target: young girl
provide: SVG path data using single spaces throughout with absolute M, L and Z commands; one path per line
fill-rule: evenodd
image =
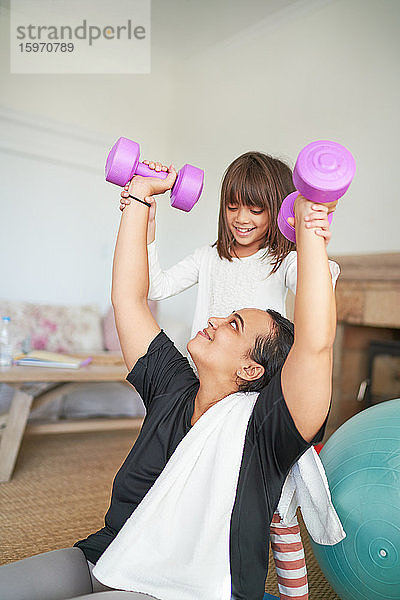
M 249 152 L 237 158 L 226 170 L 222 183 L 217 242 L 211 246 L 203 246 L 164 272 L 159 264 L 155 239 L 155 203 L 152 198 L 147 235 L 150 280 L 149 299 L 161 300 L 177 294 L 197 283 L 198 291 L 191 338 L 206 327 L 211 316 L 223 316 L 241 308 L 248 307 L 263 309 L 271 308 L 286 316 L 285 302 L 288 289 L 296 293 L 297 267 L 297 256 L 294 245 L 281 234 L 277 226 L 278 213 L 283 199 L 294 190 L 291 169 L 280 160 L 259 152 Z M 281 600 L 291 599 L 306 600 L 309 596 L 304 551 L 296 515 L 296 506 L 303 505 L 303 516 L 311 534 L 320 543 L 336 543 L 345 536 L 331 502 L 323 469 L 314 449 L 310 449 L 293 468 L 284 487 L 281 499 L 271 526 L 271 544 L 277 572 Z M 323 526 L 314 513 L 316 506 L 331 515 Z M 330 238 L 329 225 L 326 218 L 325 226 L 315 231 L 328 242 Z M 334 285 L 339 274 L 339 266 L 330 260 L 330 269 Z M 126 186 L 121 195 L 121 210 L 130 202 Z M 168 169 L 159 163 L 146 163 L 157 171 Z M 306 501 L 313 487 L 313 503 Z M 317 532 L 312 529 L 318 520 Z

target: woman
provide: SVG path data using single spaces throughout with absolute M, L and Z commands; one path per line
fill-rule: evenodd
M 171 166 L 167 179 L 135 177 L 128 188 L 134 202 L 123 211 L 114 257 L 112 298 L 122 351 L 130 373 L 128 379 L 140 393 L 148 410 L 140 435 L 115 479 L 111 503 L 103 529 L 76 544 L 78 548 L 62 550 L 28 559 L 38 582 L 45 582 L 50 569 L 54 575 L 62 568 L 55 565 L 55 552 L 66 565 L 68 552 L 78 562 L 63 579 L 83 582 L 81 591 L 64 589 L 62 598 L 83 597 L 90 592 L 95 579 L 112 589 L 132 592 L 99 592 L 113 598 L 125 597 L 142 598 L 144 593 L 162 600 L 257 600 L 263 597 L 268 561 L 268 535 L 272 516 L 289 469 L 309 447 L 322 438 L 331 398 L 332 352 L 336 324 L 335 303 L 324 239 L 314 233 L 325 220 L 328 209 L 298 197 L 295 208 L 298 267 L 294 342 L 291 324 L 275 312 L 243 308 L 224 318 L 211 318 L 207 327 L 190 341 L 187 348 L 198 369 L 198 380 L 185 359 L 155 322 L 147 303 L 149 285 L 146 240 L 149 205 L 146 198 L 170 188 L 177 174 Z M 26 560 L 0 569 L 0 589 L 7 590 L 7 599 L 55 599 L 44 583 L 37 595 L 20 592 L 26 573 Z M 85 561 L 96 564 L 91 581 Z

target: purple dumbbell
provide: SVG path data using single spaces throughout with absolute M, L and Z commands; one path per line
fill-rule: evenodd
M 167 173 L 163 171 L 157 172 L 151 169 L 145 164 L 139 161 L 140 149 L 138 143 L 121 136 L 114 145 L 108 155 L 105 168 L 106 180 L 119 186 L 123 187 L 131 180 L 134 175 L 148 176 L 163 179 L 167 178 Z M 191 210 L 199 198 L 202 192 L 204 177 L 204 171 L 187 163 L 179 171 L 175 182 L 171 190 L 171 206 L 187 212 Z
M 335 201 L 342 197 L 349 187 L 355 173 L 355 161 L 351 153 L 343 146 L 337 143 L 329 141 L 315 141 L 302 149 L 297 159 L 293 173 L 293 182 L 297 190 L 286 197 L 282 203 L 278 218 L 278 226 L 283 235 L 292 242 L 296 242 L 295 229 L 286 221 L 290 217 L 294 217 L 294 202 L 299 193 L 311 201 L 317 203 L 326 203 Z M 329 224 L 331 223 L 333 214 L 328 215 Z

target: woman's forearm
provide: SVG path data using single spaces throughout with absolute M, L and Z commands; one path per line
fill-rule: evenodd
M 295 323 L 295 338 L 298 345 L 304 345 L 310 350 L 318 352 L 331 348 L 335 337 L 336 325 L 336 311 L 335 300 L 325 243 L 323 239 L 312 229 L 307 229 L 304 217 L 310 213 L 312 204 L 307 201 L 300 201 L 296 207 L 295 220 L 297 251 L 297 291 L 295 301 L 294 319 Z
M 149 207 L 133 199 L 131 204 L 124 209 L 121 219 L 114 255 L 112 281 L 112 301 L 113 305 L 124 303 L 129 303 L 141 301 L 147 301 L 149 282 L 146 238 Z M 131 193 L 142 199 L 147 195 L 139 186 Z
M 147 303 L 149 284 L 148 259 L 147 252 L 147 229 L 150 210 L 155 210 L 153 196 L 171 189 L 176 180 L 177 174 L 172 164 L 168 170 L 168 174 L 165 179 L 136 176 L 131 180 L 127 193 L 132 196 L 132 201 L 123 211 L 114 255 L 112 285 L 112 301 L 115 309 L 116 305 L 128 307 L 134 303 Z M 148 197 L 149 206 L 142 202 Z

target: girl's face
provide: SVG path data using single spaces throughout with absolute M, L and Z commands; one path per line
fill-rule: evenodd
M 226 207 L 226 218 L 228 227 L 235 241 L 234 246 L 235 250 L 239 257 L 248 256 L 258 251 L 264 242 L 269 224 L 269 220 L 267 211 L 258 207 L 250 207 L 235 203 L 228 203 Z

